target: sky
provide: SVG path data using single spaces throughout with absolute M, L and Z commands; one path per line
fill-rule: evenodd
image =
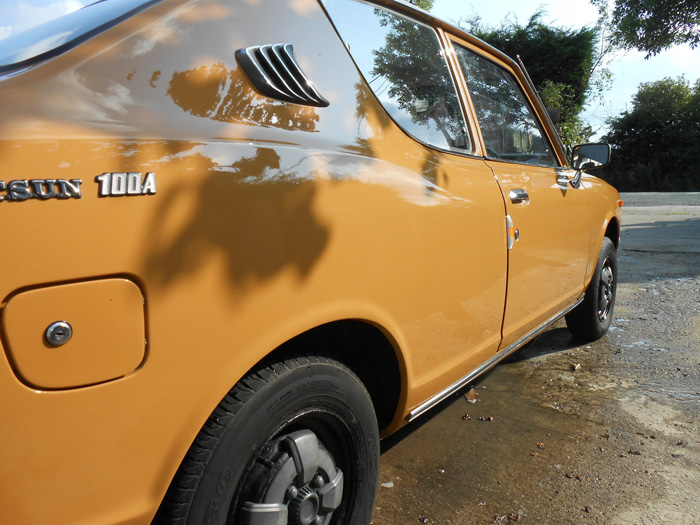
M 90 2 L 87 0 L 0 0 L 0 40 L 28 28 L 50 20 L 78 9 Z
M 676 78 L 683 75 L 692 83 L 700 77 L 700 48 L 693 50 L 686 46 L 677 46 L 648 59 L 640 52 L 617 52 L 608 65 L 613 74 L 613 84 L 602 100 L 591 99 L 583 117 L 594 128 L 594 138 L 599 138 L 605 131 L 605 120 L 631 108 L 631 101 L 641 83 L 654 81 L 669 77 Z M 539 0 L 436 0 L 431 13 L 448 22 L 456 22 L 463 18 L 478 15 L 486 26 L 496 27 L 505 21 L 516 21 L 525 25 L 533 13 L 540 8 L 545 11 L 544 22 L 559 26 L 576 28 L 595 25 L 597 21 L 597 11 L 588 0 L 545 1 Z M 0 0 L 0 41 L 9 35 L 79 8 L 91 0 Z
M 591 99 L 582 117 L 591 125 L 595 132 L 594 139 L 598 139 L 606 131 L 605 120 L 631 108 L 631 102 L 641 83 L 657 81 L 667 77 L 677 78 L 682 75 L 693 84 L 700 76 L 700 48 L 692 50 L 688 45 L 674 47 L 646 60 L 644 52 L 616 52 L 609 65 L 613 78 L 612 86 L 602 100 Z M 598 16 L 597 9 L 587 0 L 546 1 L 538 0 L 436 0 L 431 13 L 448 22 L 455 22 L 460 19 L 477 15 L 481 17 L 482 24 L 492 27 L 499 27 L 503 21 L 516 21 L 524 25 L 538 8 L 542 8 L 546 13 L 543 22 L 556 26 L 577 28 L 596 25 Z

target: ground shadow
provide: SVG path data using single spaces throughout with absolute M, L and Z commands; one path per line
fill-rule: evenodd
M 556 327 L 545 332 L 533 340 L 530 344 L 516 352 L 468 385 L 446 399 L 428 412 L 381 441 L 381 454 L 385 453 L 400 443 L 406 438 L 439 415 L 454 403 L 460 401 L 466 392 L 475 386 L 484 381 L 502 364 L 520 362 L 552 354 L 569 351 L 581 346 L 585 342 L 576 338 L 564 327 Z
M 530 343 L 504 360 L 503 363 L 512 363 L 524 361 L 556 353 L 572 350 L 586 343 L 574 336 L 566 327 L 557 327 L 546 331 L 537 337 Z
M 658 221 L 639 223 L 623 226 L 622 237 L 622 249 L 629 250 L 681 252 L 688 251 L 697 252 L 700 241 L 700 217 L 689 217 L 688 218 L 669 221 L 662 220 Z M 689 245 L 684 246 L 686 240 Z

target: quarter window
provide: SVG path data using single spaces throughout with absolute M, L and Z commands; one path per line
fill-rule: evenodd
M 477 115 L 489 158 L 546 166 L 557 166 L 557 161 L 537 119 L 518 83 L 512 74 L 485 58 L 460 46 L 455 46 L 458 60 L 466 80 Z
M 324 0 L 324 4 L 340 35 L 372 91 L 395 122 L 415 138 L 434 147 L 452 151 L 471 152 L 472 147 L 458 95 L 435 31 L 430 27 L 400 14 L 363 2 L 352 0 Z

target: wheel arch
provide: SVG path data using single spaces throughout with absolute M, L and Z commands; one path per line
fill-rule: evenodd
M 252 367 L 251 370 L 266 362 L 275 362 L 291 354 L 303 353 L 324 355 L 343 363 L 355 373 L 365 386 L 374 405 L 380 431 L 385 432 L 396 419 L 402 399 L 406 398 L 405 385 L 405 367 L 396 343 L 390 335 L 381 327 L 369 321 L 354 319 L 348 319 L 330 322 L 305 331 L 280 345 Z
M 350 369 L 360 380 L 368 391 L 376 413 L 380 435 L 385 435 L 402 425 L 402 411 L 406 401 L 405 365 L 397 343 L 387 329 L 370 321 L 358 319 L 345 319 L 328 322 L 309 329 L 291 338 L 278 346 L 259 360 L 244 373 L 241 379 L 258 369 L 300 355 L 319 355 L 336 360 Z M 163 512 L 163 506 L 167 501 L 166 488 L 168 492 L 185 457 L 183 453 L 164 487 L 153 523 L 157 524 L 166 523 L 167 519 Z M 240 379 L 232 380 L 229 390 L 233 388 Z M 195 441 L 186 446 L 188 450 Z M 210 414 L 214 416 L 215 406 Z
M 600 222 L 596 221 L 595 225 L 591 233 L 591 239 L 590 254 L 585 276 L 583 290 L 585 290 L 589 285 L 593 276 L 595 265 L 602 241 L 606 237 L 610 239 L 616 250 L 619 249 L 621 228 L 619 214 L 613 214 L 605 220 L 605 216 L 601 217 Z
M 609 221 L 605 230 L 604 237 L 609 237 L 613 244 L 617 250 L 619 248 L 620 232 L 620 224 L 616 216 L 613 216 Z

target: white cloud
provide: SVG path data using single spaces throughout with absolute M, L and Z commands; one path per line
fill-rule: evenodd
M 72 12 L 80 8 L 89 3 L 89 0 L 17 0 L 4 1 L 0 2 L 0 19 L 5 24 L 3 28 L 9 27 L 12 34 L 17 33 Z M 8 36 L 10 34 L 0 33 L 0 36 Z
M 152 25 L 143 33 L 141 38 L 137 41 L 132 52 L 132 56 L 136 57 L 148 53 L 158 44 L 173 44 L 179 41 L 182 31 L 173 19 L 164 19 Z
M 69 111 L 75 119 L 109 124 L 120 125 L 121 117 L 130 107 L 134 106 L 135 102 L 128 87 L 112 81 L 107 88 L 102 90 L 93 90 L 88 87 L 86 79 L 75 71 L 71 71 L 60 78 L 53 93 L 42 101 L 50 111 L 55 111 L 57 115 L 62 115 Z
M 11 26 L 0 26 L 0 40 L 2 40 L 6 38 L 11 35 L 13 31 L 13 27 Z

